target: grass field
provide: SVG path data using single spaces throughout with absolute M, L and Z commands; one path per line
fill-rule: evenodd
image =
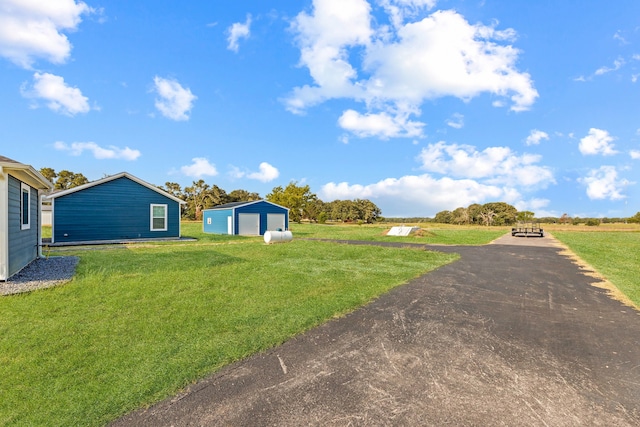
M 508 228 L 458 227 L 429 224 L 419 234 L 404 238 L 384 236 L 389 226 L 292 224 L 293 242 L 267 246 L 260 237 L 205 235 L 200 222 L 184 222 L 181 233 L 198 241 L 124 245 L 58 249 L 57 255 L 78 255 L 81 259 L 75 279 L 63 286 L 0 299 L 0 425 L 101 425 L 133 409 L 157 401 L 229 363 L 274 346 L 307 329 L 352 310 L 420 274 L 454 260 L 454 256 L 418 250 L 335 244 L 301 238 L 408 242 L 436 244 L 484 244 L 507 232 Z M 550 227 L 552 233 L 639 304 L 640 228 L 577 227 Z
M 509 231 L 510 227 L 470 227 L 450 226 L 434 223 L 432 228 L 423 224 L 416 226 L 425 228 L 407 237 L 391 236 L 385 236 L 391 225 L 383 224 L 361 225 L 331 225 L 309 224 L 291 224 L 290 228 L 295 236 L 307 238 L 333 239 L 398 242 L 428 244 L 446 244 L 477 245 L 486 244 Z
M 640 307 L 640 231 L 625 230 L 621 231 L 610 231 L 604 229 L 600 231 L 553 231 L 553 235 L 566 245 L 578 256 L 589 264 L 612 283 L 638 307 Z

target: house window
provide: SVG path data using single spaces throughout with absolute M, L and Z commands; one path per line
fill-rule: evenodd
M 31 188 L 27 185 L 21 182 L 21 189 L 20 218 L 21 230 L 25 230 L 30 229 L 30 202 L 31 198 L 30 196 Z
M 157 204 L 151 204 L 151 231 L 167 231 L 167 225 L 168 209 L 166 204 L 161 205 Z

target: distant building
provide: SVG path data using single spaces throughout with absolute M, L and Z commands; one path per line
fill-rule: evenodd
M 134 240 L 139 239 L 178 239 L 181 235 L 180 221 L 182 200 L 130 174 L 124 172 L 73 188 L 49 194 L 46 199 L 51 202 L 52 212 L 52 243 L 101 242 Z
M 267 201 L 261 200 L 256 201 L 244 202 L 237 202 L 220 205 L 203 211 L 203 229 L 204 233 L 239 235 L 264 235 L 265 231 L 288 230 L 289 224 L 289 209 Z
M 47 203 L 48 204 L 42 204 L 41 209 L 41 222 L 43 226 L 51 226 L 52 224 L 52 210 L 51 205 Z
M 41 202 L 40 197 L 46 192 L 52 189 L 53 185 L 41 174 L 31 166 L 18 162 L 0 155 L 0 281 L 5 281 L 28 265 L 41 254 Z

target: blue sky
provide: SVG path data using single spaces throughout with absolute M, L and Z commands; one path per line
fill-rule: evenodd
M 0 0 L 0 154 L 38 168 L 46 167 L 83 173 L 90 180 L 125 171 L 155 185 L 176 182 L 184 187 L 199 179 L 227 190 L 244 189 L 265 196 L 276 186 L 286 186 L 291 180 L 307 186 L 323 200 L 366 198 L 380 206 L 383 216 L 426 216 L 476 203 L 504 201 L 540 216 L 629 217 L 640 210 L 640 1 L 544 0 L 400 0 L 148 1 Z

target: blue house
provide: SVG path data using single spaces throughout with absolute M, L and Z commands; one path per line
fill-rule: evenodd
M 4 156 L 0 156 L 0 281 L 5 281 L 25 267 L 34 260 L 41 255 L 41 196 L 53 188 L 52 184 L 43 176 L 31 166 L 17 162 Z
M 289 224 L 289 209 L 264 200 L 244 202 L 237 202 L 220 205 L 203 211 L 203 231 L 206 233 L 240 235 L 264 235 L 265 231 L 288 230 Z
M 52 243 L 122 241 L 140 239 L 179 239 L 181 235 L 180 221 L 182 200 L 130 174 L 124 172 L 73 188 L 53 193 L 46 198 L 52 203 Z

